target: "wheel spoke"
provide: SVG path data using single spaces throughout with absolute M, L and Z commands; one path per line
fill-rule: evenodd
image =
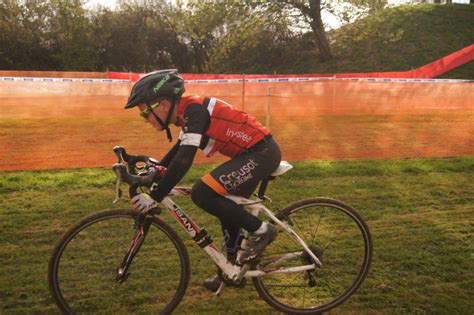
M 300 226 L 297 222 L 299 221 L 294 218 L 293 217 L 293 222 L 295 223 L 293 227 L 296 228 L 296 232 L 303 240 L 306 244 L 309 244 L 308 240 L 306 236 L 306 233 L 303 232 L 302 228 L 300 228 Z
M 324 250 L 328 249 L 337 238 L 343 233 L 345 229 L 341 229 L 335 236 L 330 239 L 328 244 L 327 245 L 323 247 L 323 251 Z M 349 223 L 346 224 L 345 227 L 349 226 L 350 221 Z
M 371 243 L 370 233 L 366 225 L 357 213 L 351 208 L 339 202 L 325 198 L 317 198 L 298 203 L 293 206 L 288 207 L 281 217 L 288 217 L 293 224 L 292 228 L 318 257 L 322 263 L 322 267 L 308 272 L 298 272 L 293 275 L 285 273 L 278 273 L 253 279 L 260 296 L 277 309 L 283 312 L 299 314 L 318 312 L 325 312 L 347 299 L 357 288 L 367 273 L 371 259 Z M 287 233 L 282 232 L 263 255 L 262 261 L 276 259 L 292 252 L 302 252 L 301 257 L 277 262 L 279 267 L 284 268 L 304 266 L 313 263 L 311 258 L 296 240 Z
M 333 289 L 329 283 L 329 282 L 326 281 L 324 282 L 325 281 L 321 282 L 324 286 L 328 288 L 330 293 L 331 293 L 332 296 L 336 296 L 337 294 L 336 290 Z
M 121 264 L 135 234 L 134 223 L 135 212 L 128 210 L 111 210 L 93 215 L 85 219 L 66 234 L 65 247 L 57 246 L 50 263 L 49 278 L 54 298 L 63 312 L 68 313 L 126 312 L 133 313 L 143 310 L 158 312 L 171 310 L 175 308 L 185 292 L 189 278 L 189 260 L 184 246 L 175 233 L 161 222 L 152 220 L 152 224 L 137 254 L 134 258 L 120 284 L 116 281 L 117 269 Z
M 315 241 L 318 230 L 321 222 L 322 216 L 319 216 L 319 219 L 317 224 L 316 227 L 315 231 L 311 240 L 312 244 Z
M 303 304 L 302 305 L 304 309 L 305 303 L 306 291 L 306 287 L 304 287 L 303 290 Z

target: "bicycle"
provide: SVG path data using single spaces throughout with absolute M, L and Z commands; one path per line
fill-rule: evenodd
M 184 187 L 175 187 L 161 204 L 219 268 L 219 275 L 223 281 L 216 295 L 221 293 L 226 285 L 242 285 L 244 278 L 251 279 L 260 297 L 276 310 L 294 314 L 316 314 L 330 310 L 348 299 L 362 283 L 368 272 L 372 257 L 372 242 L 369 228 L 360 215 L 349 205 L 331 198 L 315 198 L 303 200 L 292 204 L 275 214 L 263 205 L 271 200 L 265 193 L 269 181 L 282 175 L 293 167 L 288 162 L 282 162 L 277 170 L 267 179 L 261 182 L 255 200 L 231 195 L 226 197 L 245 206 L 255 215 L 263 212 L 279 230 L 279 235 L 257 259 L 241 266 L 229 262 L 214 243 L 211 237 L 204 228 L 199 227 L 186 212 L 173 202 L 171 196 L 190 196 L 192 189 Z M 190 278 L 190 261 L 185 245 L 176 232 L 159 215 L 162 208 L 155 208 L 146 213 L 140 213 L 131 209 L 112 209 L 89 215 L 67 231 L 55 248 L 49 262 L 48 277 L 50 290 L 59 309 L 66 314 L 103 311 L 149 312 L 171 313 L 178 305 L 185 294 Z M 140 187 L 149 188 L 158 177 L 160 169 L 156 160 L 146 156 L 135 156 L 127 154 L 124 148 L 117 146 L 114 151 L 119 161 L 112 167 L 116 175 L 116 201 L 123 195 L 119 185 L 122 181 L 128 183 L 130 198 L 136 195 Z M 241 251 L 246 247 L 244 238 Z

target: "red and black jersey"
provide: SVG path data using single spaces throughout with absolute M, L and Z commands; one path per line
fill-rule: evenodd
M 265 137 L 271 132 L 266 128 L 253 117 L 223 101 L 215 98 L 206 98 L 198 96 L 182 97 L 178 106 L 178 125 L 183 128 L 180 135 L 181 145 L 190 145 L 200 147 L 208 157 L 217 152 L 230 157 L 234 157 L 238 155 L 243 151 L 250 148 Z

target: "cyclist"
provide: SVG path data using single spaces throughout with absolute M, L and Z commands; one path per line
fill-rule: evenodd
M 209 213 L 220 219 L 229 260 L 241 265 L 257 257 L 269 243 L 273 241 L 277 234 L 276 228 L 267 222 L 263 222 L 248 212 L 241 206 L 224 197 L 227 193 L 249 198 L 260 181 L 268 177 L 279 165 L 281 158 L 280 149 L 267 128 L 263 126 L 253 117 L 219 99 L 196 96 L 182 96 L 185 90 L 183 79 L 179 76 L 176 69 L 151 72 L 138 80 L 133 87 L 125 108 L 138 107 L 142 117 L 158 131 L 166 130 L 169 142 L 173 141 L 169 126 L 173 124 L 181 128 L 179 139 L 159 163 L 168 169 L 163 176 L 150 190 L 150 195 L 142 193 L 132 198 L 131 203 L 134 208 L 140 211 L 146 211 L 157 206 L 156 202 L 161 202 L 178 182 L 182 179 L 191 166 L 197 150 L 201 148 L 208 157 L 218 152 L 231 158 L 195 183 L 191 196 L 194 203 Z M 246 249 L 236 260 L 241 238 L 241 227 L 249 232 Z M 204 287 L 215 292 L 222 281 L 217 276 L 204 282 Z

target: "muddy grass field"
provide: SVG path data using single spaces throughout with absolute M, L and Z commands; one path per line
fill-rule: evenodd
M 296 162 L 294 169 L 270 184 L 268 194 L 273 200 L 272 209 L 281 209 L 295 200 L 318 196 L 331 196 L 353 205 L 365 219 L 371 230 L 374 245 L 372 266 L 366 279 L 357 292 L 330 314 L 472 314 L 474 282 L 473 222 L 474 208 L 473 189 L 474 157 L 455 158 L 367 160 L 363 161 L 333 161 Z M 65 231 L 84 216 L 112 207 L 121 208 L 129 206 L 125 200 L 114 206 L 111 202 L 114 198 L 114 175 L 110 168 L 74 169 L 38 171 L 0 171 L 0 314 L 59 314 L 48 289 L 47 276 L 48 261 L 55 245 Z M 190 285 L 175 314 L 278 314 L 260 298 L 250 282 L 244 289 L 227 288 L 221 297 L 217 297 L 202 289 L 201 282 L 215 273 L 215 268 L 205 254 L 173 220 L 165 210 L 160 217 L 173 226 L 186 244 L 189 252 L 192 269 Z M 102 301 L 100 314 L 153 314 L 146 306 L 155 301 L 141 299 L 149 288 L 161 285 L 151 278 L 149 286 L 133 290 L 126 284 L 122 289 L 134 303 L 119 299 Z M 223 237 L 217 219 L 194 206 L 189 199 L 182 197 L 176 200 L 200 226 L 204 226 L 219 245 Z M 216 165 L 201 164 L 193 167 L 181 184 L 188 186 Z M 80 290 L 94 297 L 99 294 L 88 287 Z M 84 263 L 78 259 L 77 264 Z

